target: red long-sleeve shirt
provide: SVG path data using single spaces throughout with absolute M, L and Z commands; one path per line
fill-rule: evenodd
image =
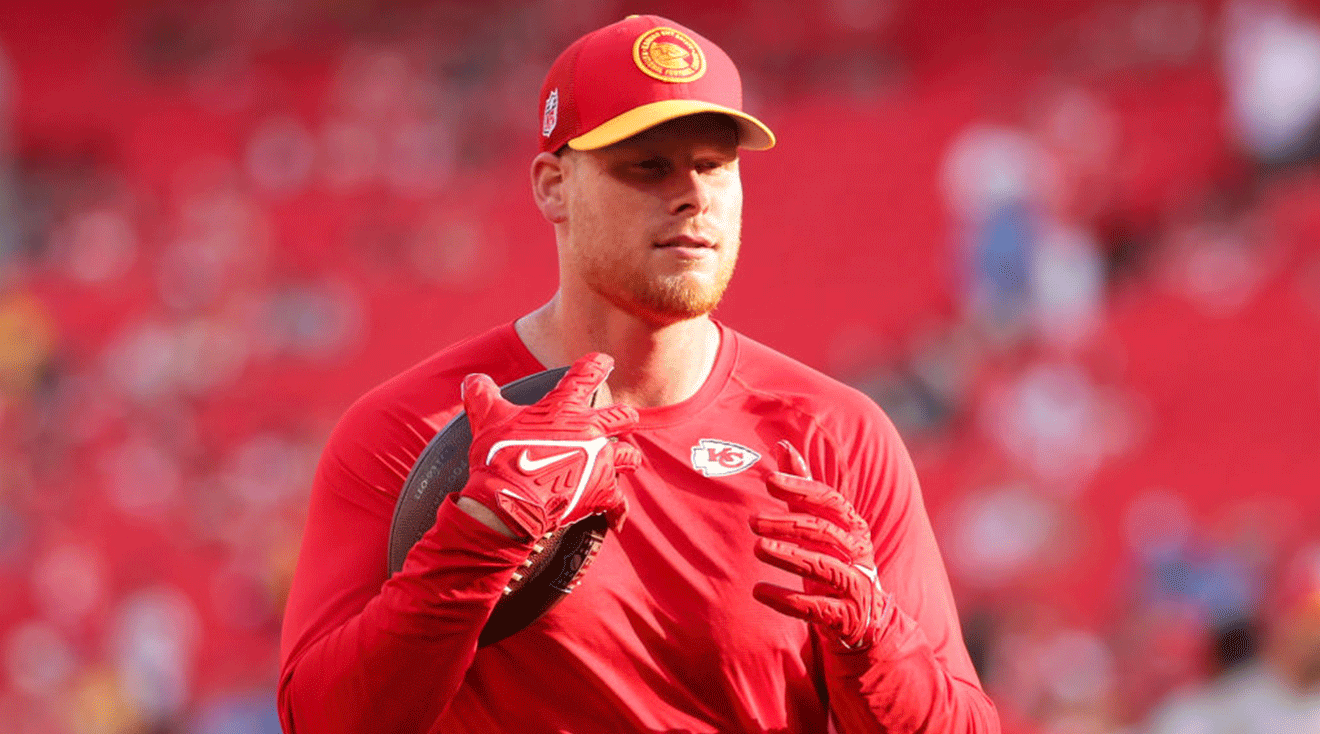
M 528 628 L 498 643 L 477 650 L 476 637 L 509 576 L 526 555 L 527 547 L 492 531 L 446 501 L 400 573 L 387 578 L 386 546 L 395 500 L 412 465 L 431 437 L 460 409 L 458 384 L 468 372 L 487 372 L 500 384 L 543 369 L 509 324 L 444 350 L 368 394 L 351 408 L 333 433 L 316 474 L 303 545 L 285 617 L 278 705 L 286 731 L 307 734 L 335 732 L 825 732 L 831 712 L 842 732 L 999 732 L 998 721 L 967 656 L 945 573 L 910 460 L 890 422 L 868 398 L 721 325 L 721 346 L 711 376 L 692 398 L 673 406 L 643 410 L 633 440 L 645 455 L 645 466 L 622 479 L 631 510 L 624 530 L 609 535 L 580 587 Z M 799 588 L 802 580 L 754 559 L 749 516 L 785 508 L 765 491 L 765 476 L 776 469 L 774 446 L 785 438 L 804 452 L 814 477 L 839 489 L 870 523 L 881 585 L 890 596 L 880 643 L 865 652 L 830 653 L 805 623 L 762 606 L 750 593 L 758 580 Z

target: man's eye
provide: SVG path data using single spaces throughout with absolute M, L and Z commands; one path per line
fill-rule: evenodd
M 736 162 L 736 158 L 715 157 L 696 161 L 695 167 L 699 171 L 705 173 L 718 172 L 732 169 Z
M 661 159 L 647 159 L 636 164 L 638 168 L 648 172 L 658 172 L 666 170 L 667 166 L 666 162 Z

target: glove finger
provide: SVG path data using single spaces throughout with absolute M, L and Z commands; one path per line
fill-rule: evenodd
M 604 514 L 611 529 L 617 530 L 621 529 L 628 510 L 628 503 L 620 485 L 610 477 L 588 495 L 573 509 L 563 513 L 560 526 L 571 525 L 591 515 Z
M 850 584 L 849 575 L 859 572 L 848 564 L 828 554 L 807 549 L 793 543 L 766 538 L 759 538 L 754 548 L 754 554 L 761 560 L 771 565 L 799 576 L 808 582 L 822 585 L 834 592 L 844 593 L 857 584 Z
M 828 629 L 841 638 L 849 645 L 855 645 L 865 625 L 859 618 L 859 613 L 853 605 L 843 600 L 796 591 L 762 582 L 753 586 L 753 596 L 760 602 L 781 613 Z
M 767 478 L 767 489 L 771 495 L 786 502 L 792 511 L 821 517 L 852 533 L 867 534 L 870 528 L 844 496 L 836 490 L 823 483 L 780 472 L 773 472 Z
M 760 536 L 776 540 L 793 542 L 806 548 L 831 555 L 845 563 L 873 563 L 864 541 L 856 536 L 848 533 L 831 522 L 815 516 L 802 514 L 786 515 L 760 515 L 750 518 L 751 529 Z
M 813 478 L 809 467 L 800 452 L 788 440 L 782 440 L 778 442 L 782 456 L 780 466 L 789 468 L 780 470 L 808 479 Z
M 613 358 L 608 355 L 600 353 L 589 353 L 575 361 L 553 389 L 541 400 L 546 403 L 567 402 L 576 402 L 585 406 L 590 404 L 590 397 L 599 385 L 604 382 L 613 369 Z
M 757 600 L 783 614 L 812 623 L 829 627 L 837 632 L 841 631 L 846 620 L 857 615 L 848 613 L 848 602 L 833 598 L 790 589 L 761 581 L 753 587 L 752 594 Z
M 629 505 L 626 497 L 623 493 L 621 486 L 616 484 L 612 505 L 606 511 L 606 519 L 611 530 L 617 533 L 623 529 L 629 509 Z
M 601 409 L 596 412 L 594 420 L 598 428 L 607 436 L 615 436 L 632 430 L 639 421 L 639 415 L 633 407 L 621 404 L 617 404 L 607 408 Z
M 466 376 L 461 384 L 461 393 L 464 409 L 475 434 L 479 427 L 498 421 L 514 410 L 514 406 L 502 397 L 495 382 L 487 374 L 475 373 Z
M 640 450 L 630 444 L 621 441 L 611 443 L 606 450 L 610 454 L 604 458 L 611 462 L 616 472 L 630 472 L 640 467 L 643 459 Z
M 752 588 L 752 594 L 758 601 L 783 614 L 810 622 L 818 621 L 815 617 L 815 608 L 807 602 L 807 595 L 800 591 L 795 591 L 790 589 L 765 582 L 759 582 Z

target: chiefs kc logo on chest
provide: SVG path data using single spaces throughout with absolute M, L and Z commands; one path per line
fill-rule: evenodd
M 747 447 L 731 442 L 715 439 L 700 439 L 697 445 L 693 446 L 691 452 L 692 467 L 707 477 L 716 477 L 727 476 L 741 472 L 753 465 L 761 458 L 760 454 Z

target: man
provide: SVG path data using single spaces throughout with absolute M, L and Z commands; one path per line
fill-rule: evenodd
M 534 197 L 557 238 L 561 285 L 547 304 L 514 322 L 443 350 L 367 395 L 350 409 L 330 439 L 314 482 L 305 539 L 285 618 L 279 702 L 284 727 L 290 732 L 824 732 L 833 722 L 843 732 L 998 732 L 998 722 L 969 661 L 911 463 L 892 425 L 867 398 L 727 328 L 709 317 L 730 279 L 740 244 L 741 190 L 737 150 L 773 147 L 771 131 L 742 110 L 738 72 L 722 50 L 689 29 L 655 16 L 634 16 L 578 39 L 552 66 L 541 94 L 542 146 L 531 168 Z M 579 588 L 534 624 L 498 643 L 478 649 L 475 640 L 490 611 L 541 534 L 595 513 L 606 513 L 613 527 Z M 402 571 L 386 579 L 386 544 L 395 498 L 427 440 L 462 406 L 472 421 L 471 479 L 412 550 Z M 573 365 L 559 387 L 534 407 L 516 408 L 499 399 L 494 385 L 567 363 Z M 605 378 L 614 406 L 592 409 L 589 396 Z

